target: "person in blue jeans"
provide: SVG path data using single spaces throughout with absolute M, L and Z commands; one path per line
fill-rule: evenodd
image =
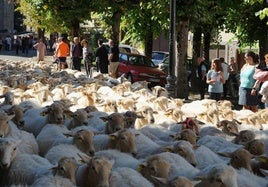
M 225 80 L 226 82 L 223 72 L 223 70 L 220 59 L 217 58 L 212 60 L 211 68 L 212 69 L 208 71 L 207 76 L 207 81 L 206 81 L 208 85 L 208 90 L 210 98 L 211 99 L 213 99 L 217 101 L 221 100 L 221 98 L 223 91 L 223 84 L 225 84 Z

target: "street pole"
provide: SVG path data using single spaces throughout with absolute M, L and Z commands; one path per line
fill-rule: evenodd
M 176 12 L 176 0 L 170 0 L 170 20 L 169 39 L 169 69 L 167 79 L 167 83 L 165 86 L 166 90 L 167 89 L 169 97 L 175 97 L 176 86 L 175 81 L 176 83 L 175 68 L 176 58 L 175 47 L 174 42 L 175 44 L 175 36 Z

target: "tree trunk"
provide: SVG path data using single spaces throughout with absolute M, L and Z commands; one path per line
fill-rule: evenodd
M 122 13 L 120 11 L 116 11 L 116 13 L 115 11 L 112 17 L 113 22 L 112 27 L 111 34 L 111 38 L 114 42 L 115 44 L 119 44 L 119 39 L 120 27 L 121 17 Z
M 38 37 L 39 39 L 44 38 L 45 30 L 45 29 L 38 28 Z
M 71 36 L 71 38 L 78 37 L 79 36 L 80 24 L 79 26 L 80 21 L 76 19 L 72 21 Z
M 181 18 L 176 29 L 177 33 L 177 44 L 178 56 L 175 71 L 175 75 L 177 78 L 177 88 L 176 95 L 175 97 L 179 98 L 183 98 L 188 99 L 189 93 L 189 87 L 187 77 L 187 58 L 188 37 L 189 27 L 189 19 L 187 18 Z
M 211 36 L 211 32 L 212 28 L 210 27 L 208 27 L 204 33 L 204 56 L 207 62 L 209 61 L 209 56 L 210 46 Z
M 145 42 L 145 56 L 149 57 L 150 59 L 151 57 L 152 52 L 153 38 L 153 33 L 151 31 L 151 25 L 149 25 L 149 29 L 146 31 L 148 31 L 146 35 Z
M 202 49 L 201 45 L 202 37 L 202 29 L 200 27 L 196 27 L 193 34 L 193 52 L 192 67 L 191 72 L 192 70 L 191 83 L 192 87 L 190 88 L 193 90 L 198 90 L 198 82 L 196 76 L 197 63 L 197 58 L 201 56 L 202 56 Z

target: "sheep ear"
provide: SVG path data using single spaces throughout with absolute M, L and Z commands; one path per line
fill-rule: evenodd
M 75 113 L 69 110 L 65 110 L 67 111 L 64 111 L 64 115 L 65 114 L 67 118 L 73 118 L 75 115 Z
M 237 124 L 240 125 L 242 124 L 242 122 L 235 119 L 232 120 Z
M 80 161 L 83 163 L 89 163 L 91 159 L 91 157 L 84 155 L 82 155 L 79 153 L 76 154 L 82 159 Z
M 94 115 L 87 115 L 87 116 L 89 119 L 94 117 Z
M 141 172 L 141 170 L 145 168 L 147 165 L 147 163 L 141 163 L 143 164 L 139 164 L 137 167 L 137 171 Z
M 43 116 L 47 115 L 49 112 L 49 110 L 45 110 L 41 112 L 40 115 Z
M 225 157 L 229 157 L 230 158 L 232 154 L 233 153 L 223 152 L 219 152 L 216 154 L 220 154 L 218 155 Z
M 268 176 L 268 170 L 260 169 L 261 173 L 266 176 Z
M 193 149 L 197 149 L 201 146 L 198 145 L 193 145 Z
M 57 172 L 58 165 L 56 165 L 53 167 L 49 169 L 52 170 L 52 173 L 54 177 L 56 174 L 56 170 Z
M 195 180 L 202 181 L 207 179 L 209 177 L 207 175 L 203 174 L 204 175 L 201 174 L 196 176 L 192 179 Z
M 264 156 L 259 156 L 254 158 L 256 159 L 256 160 L 262 163 L 268 163 L 268 158 Z
M 105 122 L 109 121 L 108 120 L 108 116 L 106 117 L 107 116 L 103 117 L 105 116 L 99 118 Z
M 162 151 L 167 152 L 172 152 L 172 147 L 164 147 L 163 146 Z
M 73 137 L 73 134 L 69 133 L 63 133 L 63 135 L 65 135 L 67 137 Z
M 169 182 L 167 178 L 163 178 L 157 177 L 151 175 L 152 179 L 161 184 L 168 185 Z

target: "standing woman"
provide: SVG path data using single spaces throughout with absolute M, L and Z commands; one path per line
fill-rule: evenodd
M 38 64 L 40 61 L 44 61 L 44 59 L 46 52 L 46 46 L 44 42 L 43 43 L 43 39 L 39 39 L 39 42 L 33 45 L 33 47 L 37 50 L 37 54 Z
M 250 51 L 245 54 L 245 59 L 246 63 L 243 66 L 240 73 L 240 80 L 239 95 L 239 99 L 238 103 L 239 105 L 243 105 L 243 109 L 247 109 L 253 111 L 253 112 L 257 112 L 258 110 L 258 94 L 255 87 L 254 88 L 255 80 L 253 77 L 253 76 L 255 72 L 255 66 L 258 62 L 258 58 L 256 54 L 254 52 Z
M 209 96 L 210 94 L 210 99 L 213 99 L 217 101 L 221 100 L 221 98 L 223 91 L 223 84 L 225 84 L 225 80 L 226 81 L 223 73 L 223 69 L 222 67 L 221 60 L 217 58 L 212 60 L 211 68 L 212 69 L 208 71 L 207 76 L 207 84 L 209 84 L 208 88 Z
M 91 48 L 88 44 L 88 41 L 85 39 L 84 38 L 81 42 L 81 44 L 83 48 L 83 60 L 87 76 L 91 76 L 90 72 L 91 64 L 92 49 Z

